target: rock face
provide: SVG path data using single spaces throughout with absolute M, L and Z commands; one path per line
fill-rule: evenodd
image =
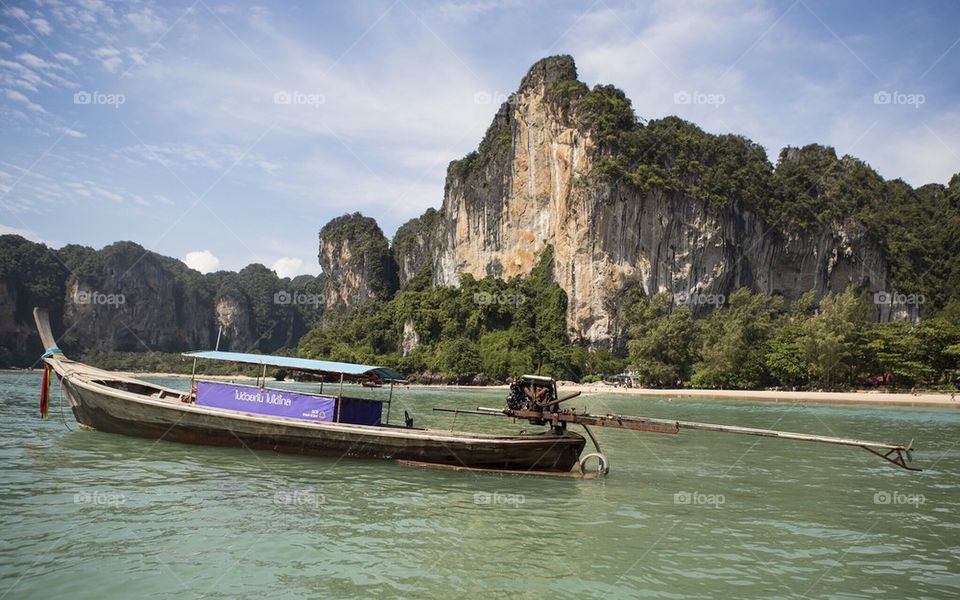
M 418 275 L 432 279 L 434 261 L 443 231 L 442 227 L 444 223 L 440 212 L 431 207 L 420 217 L 412 219 L 400 227 L 395 234 L 391 246 L 391 250 L 397 266 L 398 283 L 401 288 Z
M 24 293 L 23 287 L 12 281 L 1 281 L 0 286 L 0 366 L 14 365 L 19 366 L 29 366 L 35 363 L 43 351 L 29 312 L 28 303 L 23 301 Z
M 220 272 L 202 275 L 177 260 L 152 253 L 132 242 L 119 242 L 99 250 L 78 246 L 66 246 L 57 251 L 17 236 L 0 236 L 0 366 L 31 366 L 43 351 L 33 323 L 32 307 L 48 307 L 60 348 L 76 357 L 85 350 L 174 352 L 213 348 L 220 326 L 224 329 L 219 349 L 248 352 L 268 352 L 295 346 L 310 324 L 317 321 L 321 313 L 319 277 L 305 276 L 283 281 L 263 265 L 250 265 L 238 273 Z
M 325 310 L 329 314 L 346 311 L 376 299 L 385 299 L 390 297 L 398 288 L 395 263 L 386 238 L 374 219 L 355 213 L 336 218 L 323 227 L 319 234 L 319 261 L 324 273 L 323 293 Z
M 412 351 L 419 345 L 420 339 L 419 335 L 414 326 L 412 320 L 406 320 L 403 325 L 403 330 L 401 344 L 401 352 L 404 357 L 409 356 Z
M 146 251 L 134 243 L 121 242 L 104 249 L 96 266 L 74 274 L 68 279 L 65 307 L 65 325 L 71 337 L 83 342 L 85 348 L 106 351 L 176 351 L 188 348 L 210 348 L 214 314 L 209 299 L 177 277 L 168 261 L 177 262 Z
M 741 287 L 783 295 L 789 302 L 811 288 L 820 293 L 856 285 L 873 291 L 889 289 L 884 254 L 856 222 L 842 222 L 792 234 L 769 225 L 735 198 L 719 209 L 679 193 L 596 177 L 604 152 L 584 108 L 568 98 L 587 89 L 576 80 L 576 70 L 571 57 L 553 57 L 534 64 L 515 95 L 500 107 L 477 152 L 449 166 L 442 209 L 439 239 L 433 253 L 433 283 L 456 286 L 462 273 L 508 278 L 529 273 L 547 244 L 554 247 L 554 277 L 568 295 L 568 329 L 572 339 L 593 344 L 616 344 L 620 336 L 620 300 L 627 289 L 639 287 L 646 293 L 670 292 L 698 312 L 709 310 L 717 295 L 727 295 Z M 398 251 L 397 263 L 415 262 Z
M 216 302 L 215 306 L 216 322 L 220 336 L 219 350 L 229 351 L 246 352 L 255 346 L 256 338 L 256 332 L 253 320 L 253 312 L 246 298 L 232 294 L 223 294 Z
M 0 240 L 0 366 L 34 366 L 43 350 L 33 322 L 32 311 L 34 307 L 48 308 L 53 328 L 62 328 L 63 301 L 67 269 L 60 258 L 46 246 L 34 243 L 15 235 L 1 235 Z

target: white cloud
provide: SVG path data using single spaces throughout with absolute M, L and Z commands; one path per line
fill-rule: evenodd
M 300 274 L 303 264 L 302 259 L 291 257 L 283 257 L 274 262 L 271 269 L 281 278 L 294 277 Z
M 29 91 L 33 93 L 39 93 L 39 89 L 34 85 L 26 80 L 20 79 L 16 79 L 11 81 L 12 84 L 25 90 Z
M 13 90 L 6 90 L 6 94 L 9 99 L 24 103 L 30 102 L 29 98 L 17 91 Z
M 29 20 L 29 14 L 21 8 L 17 7 L 11 7 L 4 11 L 17 19 L 22 20 Z
M 153 162 L 168 166 L 178 165 L 186 168 L 195 169 L 200 168 L 222 173 L 229 169 L 244 166 L 255 166 L 268 175 L 273 175 L 281 169 L 279 164 L 256 155 L 249 146 L 245 147 L 239 145 L 206 143 L 202 145 L 189 143 L 164 143 L 160 144 L 146 143 L 119 148 L 114 155 L 134 163 Z
M 0 224 L 0 235 L 18 235 L 33 242 L 45 244 L 50 247 L 58 247 L 63 245 L 63 243 L 42 238 L 41 236 L 31 229 L 9 226 L 4 224 Z
M 74 66 L 79 66 L 80 62 L 77 58 L 72 55 L 65 52 L 59 52 L 55 54 L 56 58 L 64 62 L 70 63 Z
M 84 138 L 88 136 L 82 132 L 74 129 L 68 128 L 62 128 L 61 131 L 65 136 L 75 138 Z
M 154 13 L 151 9 L 145 7 L 138 12 L 131 12 L 126 15 L 126 20 L 132 24 L 141 32 L 150 35 L 155 35 L 164 33 L 167 27 L 163 20 Z
M 53 31 L 48 21 L 42 18 L 38 17 L 32 20 L 31 23 L 34 27 L 35 30 L 44 35 L 49 35 Z
M 220 260 L 208 250 L 189 251 L 186 255 L 183 262 L 189 267 L 203 273 L 208 273 L 216 270 L 220 264 Z
M 32 230 L 8 226 L 0 223 L 0 235 L 19 235 L 25 238 L 35 240 L 37 235 Z
M 15 90 L 6 90 L 6 95 L 8 99 L 25 104 L 27 108 L 33 111 L 42 113 L 46 112 L 41 106 L 35 103 L 23 94 Z
M 49 66 L 49 64 L 41 58 L 37 56 L 27 52 L 23 52 L 17 57 L 24 63 L 34 68 L 45 68 Z
M 93 53 L 100 61 L 103 68 L 111 73 L 115 73 L 123 63 L 122 59 L 120 56 L 120 51 L 111 47 L 102 47 L 96 49 Z

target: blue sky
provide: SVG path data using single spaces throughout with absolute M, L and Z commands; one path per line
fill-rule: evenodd
M 369 1 L 365 2 L 251 3 L 213 0 L 109 3 L 98 0 L 0 1 L 0 233 L 15 233 L 56 246 L 74 242 L 99 247 L 126 238 L 204 270 L 262 263 L 285 275 L 317 272 L 317 232 L 331 217 L 358 210 L 377 219 L 388 236 L 404 221 L 441 204 L 446 164 L 475 148 L 501 100 L 514 91 L 529 66 L 544 55 L 571 53 L 586 84 L 612 83 L 626 90 L 641 118 L 681 115 L 709 131 L 740 133 L 763 145 L 773 161 L 783 146 L 820 142 L 866 160 L 886 178 L 901 178 L 914 185 L 947 181 L 960 165 L 960 2 L 659 2 L 483 0 L 476 2 Z

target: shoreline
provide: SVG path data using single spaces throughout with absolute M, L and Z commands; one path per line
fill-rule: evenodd
M 672 400 L 756 400 L 795 403 L 852 404 L 890 406 L 960 408 L 960 391 L 956 396 L 956 400 L 951 400 L 950 393 L 936 392 L 919 392 L 915 395 L 908 392 L 861 391 L 839 392 L 764 390 L 671 389 L 635 388 L 620 388 L 596 384 L 581 384 L 558 382 L 558 391 L 561 395 L 572 392 L 580 392 L 584 394 L 613 394 L 642 397 L 665 397 Z M 411 388 L 473 390 L 499 390 L 505 392 L 510 388 L 506 385 L 473 386 L 434 384 L 407 384 Z
M 646 397 L 653 396 L 663 396 L 675 399 L 717 399 L 764 400 L 778 402 L 800 403 L 807 402 L 833 404 L 868 404 L 886 406 L 899 406 L 960 408 L 960 392 L 957 393 L 956 400 L 951 400 L 950 393 L 934 392 L 920 392 L 913 394 L 905 392 L 864 391 L 842 392 L 764 390 L 666 389 L 632 388 L 612 388 L 608 386 L 588 384 L 574 384 L 562 386 L 562 391 L 579 391 L 583 393 L 608 393 Z
M 889 392 L 873 390 L 841 392 L 763 390 L 670 389 L 634 388 L 613 387 L 600 384 L 578 384 L 566 382 L 558 382 L 559 393 L 580 392 L 584 394 L 612 394 L 641 397 L 664 397 L 674 400 L 708 400 L 712 399 L 733 400 L 754 400 L 795 403 L 854 404 L 888 406 L 960 408 L 960 390 L 956 395 L 956 399 L 952 401 L 949 393 L 939 392 Z M 479 386 L 411 383 L 399 387 L 443 390 L 506 391 L 510 388 L 506 385 L 495 385 Z M 190 374 L 146 372 L 118 372 L 116 373 L 133 377 L 167 377 L 190 378 Z M 256 377 L 244 375 L 200 375 L 206 380 L 256 380 Z M 3 372 L 22 373 L 28 369 L 2 369 Z

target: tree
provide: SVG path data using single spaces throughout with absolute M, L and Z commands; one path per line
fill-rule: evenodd
M 670 387 L 683 385 L 689 378 L 696 345 L 696 331 L 690 310 L 685 305 L 670 310 L 670 295 L 661 293 L 648 300 L 642 297 L 628 311 L 628 320 L 632 322 L 631 339 L 628 343 L 629 364 L 643 385 L 659 387 Z
M 439 369 L 446 375 L 455 377 L 459 382 L 463 382 L 480 372 L 482 368 L 481 359 L 475 343 L 465 338 L 458 338 L 442 343 L 437 362 Z
M 853 287 L 837 294 L 829 293 L 821 301 L 818 313 L 803 323 L 798 345 L 801 356 L 806 363 L 811 375 L 821 387 L 832 389 L 839 383 L 850 383 L 854 381 L 859 361 L 858 344 L 863 334 L 868 312 L 866 304 Z
M 778 313 L 782 305 L 782 298 L 753 293 L 746 289 L 739 289 L 730 296 L 728 306 L 714 311 L 701 321 L 700 331 L 703 339 L 699 359 L 694 368 L 692 384 L 697 387 L 719 387 L 754 388 L 764 384 L 767 378 L 761 349 L 773 333 L 778 323 Z
M 793 388 L 806 384 L 810 377 L 809 367 L 804 356 L 799 344 L 799 340 L 803 334 L 802 322 L 786 321 L 763 347 L 763 359 L 766 370 L 775 382 L 784 387 Z

